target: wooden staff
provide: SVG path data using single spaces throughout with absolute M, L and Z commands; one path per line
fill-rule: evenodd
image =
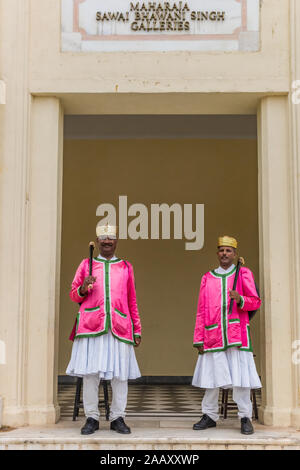
M 93 253 L 95 246 L 95 244 L 92 240 L 89 244 L 89 275 L 92 276 L 92 269 L 93 257 Z M 88 287 L 89 290 L 93 288 L 93 284 L 89 284 Z
M 239 272 L 241 265 L 245 264 L 245 262 L 244 258 L 240 257 L 238 260 L 233 286 L 233 289 L 231 290 L 235 290 L 236 288 Z M 232 313 L 233 303 L 234 299 L 232 298 L 231 297 L 230 303 L 228 315 L 229 315 Z

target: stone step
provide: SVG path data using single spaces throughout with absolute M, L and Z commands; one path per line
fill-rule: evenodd
M 61 421 L 55 425 L 49 425 L 41 427 L 31 426 L 16 429 L 0 433 L 0 450 L 44 450 L 48 449 L 67 450 L 196 450 L 258 450 L 300 450 L 300 430 L 292 429 L 266 427 L 254 422 L 255 432 L 252 436 L 245 436 L 240 433 L 240 426 L 238 420 L 220 420 L 216 428 L 200 431 L 193 431 L 192 424 L 194 420 L 188 419 L 148 419 L 125 420 L 131 428 L 133 433 L 124 436 L 109 430 L 109 422 L 100 421 L 100 430 L 90 436 L 81 436 L 80 430 L 85 420 L 71 421 Z

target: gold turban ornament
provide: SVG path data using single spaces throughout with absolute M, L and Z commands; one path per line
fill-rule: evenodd
M 104 235 L 109 236 L 116 236 L 117 234 L 117 226 L 109 225 L 108 226 L 108 222 L 106 225 L 97 225 L 96 229 L 96 233 L 97 237 L 104 236 Z
M 237 241 L 235 238 L 227 236 L 223 236 L 218 238 L 218 247 L 223 246 L 227 246 L 232 247 L 236 249 L 238 245 Z

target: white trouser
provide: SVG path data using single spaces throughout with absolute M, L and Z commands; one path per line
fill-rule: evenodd
M 239 418 L 248 417 L 251 421 L 252 417 L 252 403 L 250 397 L 250 388 L 237 387 L 233 387 L 233 401 L 237 404 L 239 412 L 238 413 Z M 202 413 L 208 415 L 212 420 L 217 421 L 219 418 L 218 410 L 219 410 L 218 400 L 219 394 L 219 388 L 215 388 L 211 389 L 206 389 L 204 397 L 202 401 Z
M 83 378 L 83 400 L 84 410 L 86 418 L 91 417 L 94 419 L 99 421 L 100 414 L 98 405 L 99 401 L 99 397 L 98 392 L 100 380 L 99 375 L 85 375 Z M 120 417 L 125 417 L 125 409 L 127 404 L 128 384 L 128 380 L 122 381 L 117 378 L 113 378 L 111 381 L 112 393 L 112 402 L 110 408 L 110 413 L 109 420 L 112 421 Z

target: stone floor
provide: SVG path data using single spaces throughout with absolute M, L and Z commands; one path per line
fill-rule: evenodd
M 165 418 L 193 418 L 197 420 L 201 414 L 201 404 L 205 390 L 194 387 L 190 385 L 145 385 L 130 383 L 128 391 L 128 397 L 126 409 L 126 413 L 128 418 L 155 417 L 158 419 Z M 76 386 L 75 384 L 60 384 L 58 388 L 58 399 L 60 407 L 61 418 L 65 419 L 73 416 L 74 401 Z M 237 416 L 237 407 L 232 398 L 232 390 L 229 390 L 228 405 L 228 418 Z M 261 401 L 261 391 L 257 389 L 256 394 L 257 405 L 259 408 Z M 100 386 L 99 397 L 101 404 L 103 399 L 103 387 Z M 109 402 L 111 402 L 111 388 L 108 381 L 108 388 Z M 84 416 L 82 405 L 79 410 L 79 418 Z M 222 394 L 220 390 L 219 397 L 219 404 L 221 404 Z M 102 403 L 100 408 L 101 414 L 105 410 Z
M 126 423 L 131 426 L 132 431 L 130 435 L 124 436 L 109 430 L 109 423 L 101 418 L 100 423 L 100 430 L 90 436 L 81 436 L 80 429 L 84 422 L 84 418 L 79 418 L 75 423 L 70 419 L 60 420 L 56 425 L 24 427 L 6 432 L 0 432 L 0 450 L 33 449 L 74 450 L 206 450 L 242 449 L 247 450 L 280 450 L 285 449 L 292 450 L 300 450 L 300 430 L 288 428 L 273 428 L 254 423 L 255 433 L 250 436 L 245 436 L 240 433 L 239 420 L 230 418 L 225 420 L 221 419 L 216 428 L 203 431 L 193 431 L 192 426 L 195 418 L 158 418 L 127 418 Z

